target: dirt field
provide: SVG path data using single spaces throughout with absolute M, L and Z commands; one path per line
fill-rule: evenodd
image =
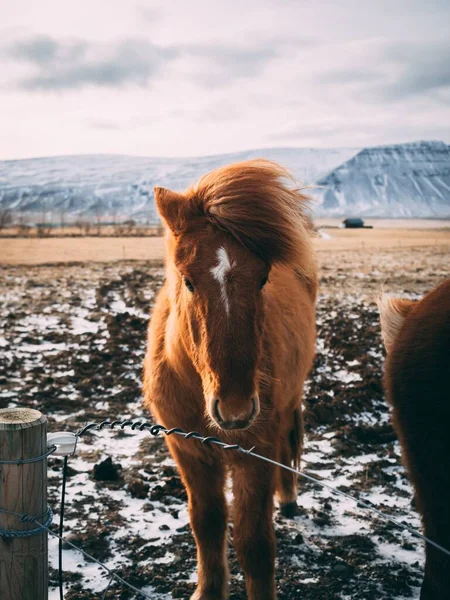
M 163 239 L 155 237 L 77 237 L 57 238 L 0 238 L 0 264 L 25 265 L 65 262 L 89 261 L 104 262 L 123 260 L 162 260 L 164 255 Z M 398 229 L 381 228 L 348 230 L 338 229 L 321 229 L 315 240 L 316 247 L 321 252 L 344 250 L 386 249 L 421 247 L 450 248 L 450 228 L 416 229 L 396 228 Z
M 420 295 L 448 276 L 448 231 L 433 239 L 438 232 L 405 232 L 343 232 L 331 229 L 332 240 L 317 239 L 321 269 L 321 292 L 317 313 L 318 337 L 316 361 L 305 391 L 306 440 L 302 467 L 311 474 L 327 478 L 338 488 L 366 499 L 390 515 L 416 528 L 421 526 L 413 505 L 413 495 L 401 463 L 399 446 L 391 426 L 382 388 L 383 352 L 374 297 L 383 284 L 387 291 L 415 296 Z M 0 273 L 0 407 L 28 406 L 42 410 L 48 417 L 50 431 L 65 429 L 75 431 L 87 421 L 99 422 L 107 417 L 148 418 L 142 411 L 140 381 L 147 323 L 155 295 L 164 278 L 163 266 L 145 261 L 121 261 L 120 246 L 108 262 L 82 263 L 85 254 L 46 250 L 29 249 L 27 265 L 4 265 Z M 155 600 L 188 599 L 195 586 L 195 547 L 188 523 L 185 492 L 162 439 L 144 435 L 105 431 L 85 437 L 70 463 L 67 503 L 66 535 Z M 275 515 L 278 552 L 277 577 L 279 600 L 418 600 L 423 567 L 423 545 L 407 533 L 307 482 L 301 482 L 298 501 L 302 514 L 291 521 Z M 99 569 L 73 550 L 64 549 L 66 600 L 132 599 L 136 597 L 116 584 L 103 596 L 108 580 Z M 231 600 L 245 600 L 243 580 L 232 546 L 233 531 L 230 526 Z M 49 461 L 50 504 L 58 514 L 62 462 L 54 458 Z M 51 540 L 51 600 L 56 600 L 57 545 Z M 161 239 L 136 240 L 153 258 L 162 256 Z M 89 260 L 105 260 L 112 248 L 104 246 Z M 75 259 L 76 264 L 38 265 L 30 263 Z M 6 262 L 19 261 L 17 247 Z

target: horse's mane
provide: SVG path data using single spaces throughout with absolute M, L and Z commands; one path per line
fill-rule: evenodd
M 193 186 L 186 191 L 185 195 L 206 219 L 219 228 L 226 231 L 250 250 L 259 256 L 269 264 L 276 263 L 291 265 L 300 273 L 308 277 L 314 277 L 315 269 L 314 257 L 311 246 L 311 226 L 309 218 L 304 212 L 308 205 L 308 197 L 295 187 L 293 178 L 284 168 L 268 160 L 258 159 L 219 168 L 205 175 Z

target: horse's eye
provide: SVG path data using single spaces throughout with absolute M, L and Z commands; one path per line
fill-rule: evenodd
M 260 285 L 260 289 L 262 289 L 266 284 L 268 280 L 267 276 L 266 278 L 265 276 L 261 281 Z
M 194 287 L 192 283 L 189 279 L 185 278 L 184 277 L 184 282 L 186 287 L 190 292 L 194 292 Z

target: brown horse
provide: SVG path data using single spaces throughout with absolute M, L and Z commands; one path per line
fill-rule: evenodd
M 158 297 L 149 328 L 147 352 L 144 369 L 145 402 L 157 419 L 168 428 L 176 426 L 221 438 L 248 448 L 255 446 L 260 453 L 288 464 L 298 464 L 302 445 L 302 388 L 314 356 L 315 334 L 315 302 L 317 271 L 305 209 L 306 198 L 288 184 L 288 175 L 279 165 L 258 159 L 225 167 L 204 175 L 197 184 L 182 194 L 159 188 L 154 189 L 157 207 L 167 227 L 167 279 Z M 273 498 L 275 491 L 285 514 L 295 512 L 297 493 L 296 476 L 244 455 L 173 437 L 166 438 L 170 451 L 178 466 L 188 494 L 190 519 L 197 546 L 198 566 L 198 587 L 192 598 L 196 600 L 225 600 L 228 596 L 228 572 L 226 556 L 227 506 L 224 491 L 227 472 L 232 475 L 234 500 L 234 543 L 238 558 L 245 573 L 247 593 L 250 600 L 274 600 L 276 596 L 274 571 L 275 541 L 273 526 Z
M 417 506 L 423 520 L 425 535 L 450 551 L 450 401 L 449 384 L 450 362 L 450 281 L 449 279 L 419 301 L 383 297 L 380 302 L 381 324 L 385 344 L 388 354 L 386 362 L 385 383 L 388 399 L 393 407 L 393 421 L 401 444 L 404 461 L 415 489 Z M 448 600 L 450 596 L 450 558 L 432 545 L 427 544 L 425 573 L 420 600 Z

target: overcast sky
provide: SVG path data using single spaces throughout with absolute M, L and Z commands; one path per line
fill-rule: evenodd
M 370 145 L 428 139 L 450 140 L 450 0 L 138 0 L 0 0 L 0 159 L 66 154 L 109 153 L 161 156 L 205 155 L 244 149 L 282 146 L 325 147 Z

